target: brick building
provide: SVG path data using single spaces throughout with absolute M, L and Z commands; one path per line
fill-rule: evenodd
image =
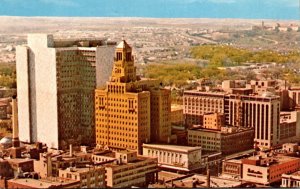
M 215 151 L 222 152 L 223 156 L 248 150 L 253 148 L 254 133 L 254 129 L 252 128 L 225 127 L 221 127 L 221 130 L 216 130 L 201 128 L 192 128 L 188 129 L 188 133 L 187 135 L 188 141 L 188 145 L 193 146 L 201 146 L 203 150 L 210 151 Z
M 245 181 L 262 184 L 267 185 L 271 184 L 272 183 L 281 181 L 281 177 L 283 173 L 284 174 L 298 171 L 300 167 L 300 159 L 295 157 L 291 157 L 283 155 L 276 155 L 268 153 L 262 153 L 255 156 L 252 156 L 248 158 L 242 159 L 243 169 L 243 180 Z
M 233 126 L 254 128 L 255 132 L 255 140 L 261 148 L 271 148 L 272 146 L 276 146 L 280 144 L 280 122 L 279 118 L 280 112 L 280 97 L 268 92 L 265 92 L 260 95 L 249 95 L 231 94 L 207 92 L 191 91 L 186 91 L 184 94 L 184 112 L 187 126 L 198 125 L 202 125 L 203 115 L 207 113 L 222 113 L 225 117 L 225 124 Z
M 85 167 L 70 167 L 66 169 L 60 169 L 59 172 L 59 177 L 80 182 L 80 188 L 104 188 L 105 186 L 105 171 L 104 167 L 89 166 L 89 165 Z
M 104 166 L 106 171 L 106 183 L 107 187 L 112 188 L 125 188 L 133 186 L 147 187 L 149 183 L 153 183 L 157 181 L 157 158 L 150 157 L 137 155 L 137 152 L 133 151 L 129 151 L 125 150 L 126 151 L 115 152 L 109 151 L 105 151 L 97 153 L 93 156 L 93 161 L 97 164 Z

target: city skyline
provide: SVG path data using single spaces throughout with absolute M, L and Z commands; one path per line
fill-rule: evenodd
M 27 42 L 16 47 L 17 97 L 9 98 L 12 102 L 9 109 L 9 102 L 0 104 L 0 117 L 7 121 L 11 118 L 12 137 L 5 135 L 0 141 L 0 188 L 84 188 L 103 187 L 112 188 L 138 187 L 161 188 L 262 187 L 300 187 L 300 159 L 300 89 L 296 83 L 289 83 L 284 79 L 273 79 L 266 76 L 264 71 L 276 68 L 282 69 L 282 60 L 276 59 L 276 63 L 263 63 L 247 62 L 247 66 L 236 66 L 242 73 L 253 72 L 256 78 L 221 78 L 219 84 L 213 82 L 213 78 L 187 78 L 193 85 L 188 88 L 181 86 L 177 89 L 171 87 L 150 76 L 140 76 L 136 74 L 140 65 L 135 64 L 134 48 L 138 48 L 134 42 L 128 43 L 124 40 L 118 43 L 100 38 L 83 39 L 79 37 L 59 39 L 50 34 L 28 34 Z M 285 28 L 277 25 L 277 33 L 284 32 L 296 34 L 300 27 L 291 25 Z M 266 31 L 274 29 L 263 24 L 255 27 L 250 31 Z M 181 97 L 176 95 L 176 102 L 172 101 L 175 90 L 182 91 Z M 186 73 L 187 67 L 179 70 Z M 247 56 L 242 52 L 238 52 L 242 56 Z M 294 59 L 296 65 L 299 59 Z
M 236 188 L 276 188 L 283 187 L 300 188 L 300 0 L 84 0 L 0 0 L 0 176 L 0 188 Z
M 108 0 L 95 1 L 95 0 L 80 1 L 74 0 L 65 0 L 61 1 L 57 0 L 29 0 L 25 1 L 17 0 L 0 0 L 1 4 L 0 11 L 0 15 L 5 16 L 48 16 L 97 17 L 142 17 L 165 18 L 234 18 L 257 19 L 290 19 L 299 20 L 299 0 L 267 0 L 263 1 L 257 0 L 190 0 L 183 1 L 175 0 L 157 0 L 151 1 L 141 0 L 137 1 L 131 0 L 126 1 Z

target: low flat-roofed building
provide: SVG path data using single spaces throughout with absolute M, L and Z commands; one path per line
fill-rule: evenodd
M 73 166 L 79 163 L 88 164 L 91 162 L 91 158 L 92 154 L 91 153 L 81 152 L 72 152 L 71 151 L 72 155 L 68 152 L 66 153 L 61 151 L 55 150 L 52 151 L 47 153 L 41 153 L 40 156 L 39 160 L 35 160 L 34 163 L 34 167 L 36 172 L 39 173 L 42 178 L 48 177 L 51 176 L 58 176 L 59 169 L 65 169 L 69 167 Z
M 188 172 L 197 170 L 201 168 L 201 158 L 202 148 L 200 147 L 195 147 L 181 146 L 175 145 L 153 144 L 143 144 L 143 153 L 145 156 L 156 157 L 158 158 L 158 164 L 160 168 L 167 169 L 175 170 L 179 171 Z
M 221 127 L 221 130 L 217 130 L 207 129 L 200 127 L 196 127 L 194 128 L 188 129 L 188 145 L 193 146 L 201 146 L 203 150 L 210 151 L 215 151 L 222 152 L 223 157 L 224 156 L 244 151 L 248 150 L 253 148 L 254 134 L 254 128 L 232 127 Z
M 167 184 L 167 186 L 171 187 L 180 188 L 208 188 L 208 180 L 210 180 L 209 187 L 214 188 L 232 188 L 241 187 L 242 183 L 241 181 L 238 181 L 230 179 L 226 179 L 218 177 L 212 176 L 208 179 L 207 175 L 204 175 L 196 174 L 188 177 L 186 176 L 180 179 L 181 178 L 171 181 L 170 180 Z
M 59 171 L 59 177 L 76 181 L 79 181 L 80 183 L 80 188 L 104 188 L 105 186 L 105 168 L 103 167 L 97 166 L 99 167 L 93 166 L 86 165 L 88 166 L 86 167 L 70 167 L 66 169 L 62 170 L 61 168 Z
M 39 179 L 39 180 L 27 178 L 18 178 L 16 179 L 12 179 L 7 181 L 7 188 L 80 188 L 80 184 L 78 181 L 68 180 L 58 178 L 54 179 Z
M 217 166 L 215 165 L 220 164 L 223 157 L 222 158 L 222 154 L 221 152 L 211 151 L 202 151 L 202 159 L 201 157 L 202 170 L 205 169 L 206 171 L 207 166 Z
M 0 177 L 4 177 L 9 178 L 14 177 L 18 175 L 20 171 L 25 172 L 33 172 L 34 168 L 32 159 L 24 159 L 19 158 L 15 159 L 4 159 L 0 160 Z
M 158 173 L 158 181 L 164 183 L 172 180 L 175 179 L 185 176 L 186 175 L 172 172 L 165 171 L 161 171 L 159 172 Z
M 299 151 L 299 145 L 296 143 L 286 143 L 282 145 L 282 150 L 287 153 L 294 153 Z
M 243 180 L 245 181 L 266 185 L 268 185 L 272 183 L 281 181 L 281 175 L 286 173 L 298 171 L 300 167 L 300 158 L 291 157 L 279 154 L 265 153 L 261 152 L 260 154 L 243 159 L 242 158 L 243 168 Z
M 281 187 L 286 188 L 300 188 L 300 171 L 295 172 L 290 174 L 282 174 L 282 182 Z
M 2 177 L 10 178 L 14 177 L 14 171 L 11 167 L 7 160 L 0 160 L 0 177 L 4 178 Z
M 112 163 L 116 161 L 118 159 L 115 156 L 115 152 L 113 152 L 109 150 L 103 150 L 105 151 L 98 152 L 93 154 L 92 157 L 92 161 L 97 164 Z
M 124 188 L 134 186 L 143 187 L 148 186 L 149 183 L 153 183 L 157 181 L 157 158 L 150 157 L 138 155 L 136 151 L 130 151 L 124 150 L 126 151 L 114 152 L 108 151 L 101 153 L 94 154 L 92 158 L 95 163 L 99 165 L 101 164 L 105 167 L 106 175 L 106 186 L 110 188 Z
M 229 159 L 231 160 L 226 160 L 222 162 L 222 177 L 225 177 L 235 179 L 241 179 L 242 177 L 242 165 L 243 165 L 241 160 L 233 159 Z

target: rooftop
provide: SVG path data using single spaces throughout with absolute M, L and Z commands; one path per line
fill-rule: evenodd
M 247 131 L 253 130 L 253 128 L 240 128 L 242 127 L 235 129 L 235 127 L 229 127 L 229 129 L 232 128 L 234 129 L 232 131 L 222 130 L 224 131 L 213 129 L 208 129 L 201 126 L 196 126 L 198 127 L 192 127 L 187 130 L 200 131 L 204 132 L 219 133 L 223 135 L 223 136 L 226 135 L 228 136 L 233 134 Z
M 203 148 L 199 147 L 195 147 L 183 146 L 174 145 L 158 144 L 143 144 L 143 147 L 156 148 L 156 149 L 167 150 L 183 152 L 185 153 L 193 151 L 201 150 Z
M 10 137 L 4 137 L 0 140 L 0 144 L 8 144 L 12 143 L 12 138 Z
M 171 104 L 171 111 L 182 110 L 183 110 L 183 105 L 173 104 Z
M 184 176 L 186 175 L 170 172 L 165 171 L 162 171 L 158 172 L 158 174 L 159 180 L 163 180 L 167 182 L 168 181 L 172 179 L 173 179 Z
M 189 91 L 184 91 L 184 95 L 192 95 L 216 97 L 222 97 L 227 96 L 231 98 L 232 99 L 252 100 L 259 101 L 266 101 L 267 99 L 267 102 L 271 100 L 275 100 L 279 99 L 279 96 L 271 94 L 272 93 L 265 93 L 261 95 L 249 94 L 251 95 L 241 95 L 229 93 L 221 92 L 215 92 L 211 91 L 207 92 L 201 91 L 191 90 Z
M 17 158 L 13 159 L 4 159 L 11 163 L 18 163 L 16 164 L 28 162 L 33 162 L 33 159 L 28 159 Z
M 65 180 L 61 180 L 57 181 L 49 179 L 41 179 L 39 180 L 27 178 L 25 179 L 12 179 L 7 181 L 27 186 L 33 188 L 47 188 L 55 186 L 59 186 L 67 184 L 75 183 L 79 183 L 79 181 Z
M 121 162 L 123 163 L 119 163 L 115 162 L 114 163 L 108 162 L 108 164 L 104 164 L 105 167 L 109 167 L 113 168 L 118 167 L 125 165 L 133 165 L 137 163 L 148 161 L 158 160 L 156 159 L 158 158 L 150 157 L 142 156 L 138 156 L 137 159 L 134 160 L 127 163 Z
M 106 151 L 97 152 L 92 155 L 99 156 L 103 156 L 115 158 L 115 152 L 113 152 L 109 150 L 104 150 Z
M 234 163 L 242 164 L 242 161 L 237 159 L 231 159 L 229 160 L 228 160 L 225 162 Z
M 227 94 L 223 92 L 211 92 L 213 91 L 208 92 L 193 90 L 188 90 L 183 92 L 185 93 L 183 94 L 196 94 L 207 95 L 211 95 L 224 96 Z
M 124 49 L 131 48 L 127 43 L 125 40 L 123 40 L 115 47 L 119 49 Z
M 194 187 L 193 186 L 193 182 L 197 181 L 196 182 L 196 187 L 199 188 L 207 187 L 207 177 L 206 175 L 202 175 L 196 174 L 194 175 L 189 177 L 174 181 L 173 182 L 175 185 L 175 187 L 186 188 Z M 216 177 L 211 176 L 210 179 L 210 186 L 213 187 L 223 188 L 224 187 L 226 188 L 231 187 L 238 187 L 241 185 L 241 181 L 239 181 L 227 179 Z
M 295 160 L 299 160 L 299 158 L 288 156 L 287 156 L 280 154 L 275 154 L 277 155 L 271 154 L 264 154 L 263 152 L 262 156 L 260 153 L 259 155 L 251 156 L 247 158 L 248 160 L 261 161 L 261 162 L 259 166 L 264 167 L 274 166 L 278 166 L 280 164 L 286 163 Z
M 75 167 L 77 168 L 70 167 L 64 170 L 65 171 L 77 173 L 81 173 L 90 172 L 88 171 L 101 168 L 103 167 L 97 166 L 99 167 L 91 166 L 89 168 L 88 164 L 87 167 Z

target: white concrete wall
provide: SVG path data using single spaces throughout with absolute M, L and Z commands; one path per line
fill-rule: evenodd
M 269 184 L 269 182 L 267 178 L 268 172 L 267 173 L 268 168 L 264 167 L 261 167 L 253 165 L 243 164 L 243 180 L 246 181 L 255 183 L 264 184 Z M 248 169 L 257 172 L 261 172 L 261 174 L 254 173 L 250 173 L 249 174 Z
M 58 135 L 59 135 L 58 131 L 57 92 L 56 67 L 56 53 L 55 49 L 45 49 L 45 53 L 37 54 L 36 59 L 36 88 L 39 90 L 36 90 L 36 100 L 37 106 L 36 104 L 37 118 L 37 141 L 46 143 L 48 147 L 58 148 L 59 141 Z
M 29 73 L 28 62 L 28 48 L 24 46 L 17 46 L 16 51 L 16 63 L 17 79 L 17 83 L 18 105 L 18 112 L 19 132 L 19 136 L 20 140 L 26 142 L 30 142 L 30 119 L 29 90 L 29 78 L 28 71 Z
M 189 157 L 187 153 L 177 152 L 176 151 L 159 149 L 148 147 L 143 147 L 143 155 L 146 156 L 158 158 L 158 163 L 160 164 L 172 166 L 179 166 L 180 168 L 184 168 L 188 169 L 189 167 L 188 168 Z M 199 162 L 201 159 L 200 157 Z M 149 152 L 150 149 L 150 154 Z M 168 155 L 169 152 L 169 157 Z M 176 162 L 177 164 L 174 163 Z M 172 155 L 173 153 L 173 157 Z
M 53 43 L 51 35 L 28 35 L 28 43 L 31 50 L 30 55 L 31 75 L 30 90 L 31 88 L 31 112 L 32 120 L 31 118 L 32 132 L 32 143 L 37 141 L 41 142 L 46 143 L 48 147 L 58 148 L 58 127 L 57 104 L 57 92 L 56 69 L 56 50 L 53 48 L 48 48 L 48 45 L 51 45 Z
M 111 75 L 113 67 L 114 61 L 115 46 L 99 46 L 101 47 L 97 47 L 96 54 L 96 87 L 102 87 L 106 85 L 106 83 Z

